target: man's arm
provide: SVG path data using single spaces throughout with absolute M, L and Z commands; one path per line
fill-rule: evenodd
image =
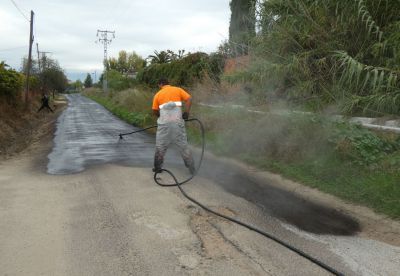
M 157 117 L 161 116 L 160 115 L 160 111 L 158 110 L 154 110 L 153 108 L 153 115 Z
M 185 101 L 185 112 L 190 113 L 190 111 L 192 103 L 192 99 L 191 97 Z
M 189 115 L 192 103 L 192 101 L 191 97 L 189 98 L 185 101 L 185 112 L 183 112 L 182 117 L 185 120 L 189 119 Z
M 160 117 L 160 114 L 158 100 L 158 93 L 154 96 L 152 106 L 153 115 L 157 117 Z

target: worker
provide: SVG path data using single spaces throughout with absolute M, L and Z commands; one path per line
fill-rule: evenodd
M 185 164 L 191 174 L 195 174 L 195 164 L 190 150 L 188 145 L 184 119 L 188 119 L 192 101 L 191 95 L 187 93 L 184 89 L 170 85 L 167 79 L 163 78 L 159 80 L 158 85 L 160 89 L 154 96 L 152 106 L 153 114 L 158 117 L 157 124 L 156 145 L 153 172 L 161 172 L 165 154 L 170 144 L 175 144 L 178 148 Z M 182 112 L 182 106 L 184 102 L 184 112 Z
M 49 96 L 48 98 L 47 94 L 43 93 L 42 96 L 41 100 L 42 104 L 38 111 L 37 112 L 41 111 L 42 109 L 46 107 L 49 110 L 53 113 L 53 111 L 49 105 Z

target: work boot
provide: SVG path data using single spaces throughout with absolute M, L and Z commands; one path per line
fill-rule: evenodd
M 162 169 L 160 168 L 154 168 L 151 170 L 155 173 L 162 173 Z
M 191 175 L 194 175 L 196 173 L 196 169 L 194 165 L 194 163 L 192 163 L 188 168 Z

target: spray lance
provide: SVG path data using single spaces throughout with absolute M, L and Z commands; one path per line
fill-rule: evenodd
M 311 256 L 299 249 L 292 246 L 285 241 L 278 238 L 258 228 L 231 217 L 225 215 L 217 212 L 211 209 L 190 196 L 185 192 L 181 186 L 194 178 L 201 166 L 204 154 L 205 148 L 205 132 L 204 127 L 202 123 L 199 119 L 195 118 L 185 119 L 185 122 L 196 121 L 199 125 L 201 130 L 202 144 L 202 148 L 201 153 L 200 160 L 196 169 L 195 173 L 190 176 L 190 177 L 183 181 L 179 181 L 173 173 L 167 169 L 163 169 L 159 172 L 155 172 L 153 178 L 156 183 L 160 186 L 165 187 L 170 187 L 177 186 L 182 194 L 189 200 L 208 212 L 242 226 L 250 230 L 258 233 L 263 236 L 272 240 L 294 252 L 303 257 L 307 259 L 313 263 L 335 275 L 340 276 L 344 276 L 344 274 L 338 271 L 332 267 L 315 258 Z M 161 183 L 159 178 L 156 176 L 161 172 L 165 172 L 171 176 L 175 183 Z M 136 133 L 143 132 L 150 129 L 159 127 L 158 125 L 154 125 L 145 128 L 130 132 L 126 133 L 119 133 L 119 140 L 123 139 L 123 136 L 131 135 Z
M 123 139 L 123 136 L 125 136 L 141 132 L 148 130 L 148 129 L 157 128 L 157 125 L 155 125 L 153 126 L 148 127 L 141 129 L 139 129 L 139 130 L 127 133 L 120 133 L 119 136 L 120 139 Z

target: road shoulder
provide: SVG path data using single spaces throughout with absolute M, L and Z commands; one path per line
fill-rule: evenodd
M 361 224 L 361 232 L 357 235 L 363 238 L 379 241 L 395 246 L 400 246 L 400 222 L 378 213 L 367 207 L 348 202 L 329 194 L 322 192 L 317 189 L 309 187 L 297 182 L 287 179 L 280 175 L 265 171 L 236 160 L 224 157 L 217 156 L 212 153 L 207 152 L 205 157 L 223 162 L 235 167 L 240 168 L 243 173 L 246 173 L 249 179 L 255 179 L 259 183 L 266 183 L 280 189 L 284 190 L 300 197 L 305 200 L 314 202 L 318 204 L 325 205 L 334 209 L 343 214 L 348 215 L 356 219 Z

